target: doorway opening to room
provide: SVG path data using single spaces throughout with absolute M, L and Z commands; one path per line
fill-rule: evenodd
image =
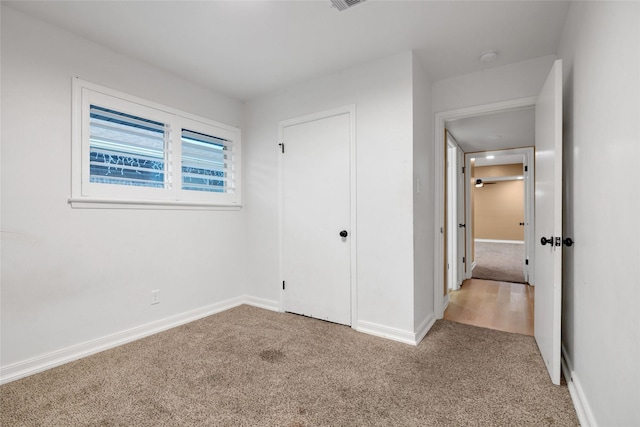
M 444 315 L 445 319 L 496 329 L 533 335 L 533 288 L 528 284 L 533 282 L 533 168 L 535 128 L 535 115 L 533 107 L 527 106 L 494 113 L 446 121 L 446 213 L 446 258 L 445 267 L 447 306 Z
M 446 241 L 448 223 L 445 208 L 447 200 L 445 164 L 447 146 L 445 141 L 446 129 L 457 139 L 463 150 L 469 153 L 500 151 L 512 147 L 534 147 L 535 166 L 531 157 L 529 173 L 536 173 L 530 180 L 531 187 L 535 181 L 535 213 L 530 217 L 529 226 L 525 226 L 525 244 L 535 249 L 529 255 L 529 285 L 518 285 L 527 290 L 534 288 L 535 304 L 525 302 L 523 311 L 512 310 L 516 313 L 528 311 L 527 307 L 535 306 L 526 322 L 533 324 L 533 334 L 552 382 L 560 385 L 562 266 L 563 245 L 570 246 L 574 243 L 563 236 L 562 197 L 563 184 L 562 151 L 562 60 L 555 60 L 537 96 L 435 113 L 435 182 L 435 212 L 434 233 L 441 238 L 435 240 L 434 265 L 446 265 L 448 253 Z M 495 134 L 495 127 L 490 128 L 488 133 L 474 132 L 475 137 L 466 142 L 454 128 L 459 120 L 503 117 L 527 111 L 531 142 L 517 144 L 500 134 Z M 528 294 L 523 298 L 514 297 L 511 293 L 501 299 L 507 292 L 496 289 L 484 293 L 485 297 L 493 296 L 489 303 L 480 304 L 485 314 L 484 324 L 478 326 L 500 329 L 497 323 L 511 325 L 517 322 L 508 318 L 511 313 L 501 312 L 499 316 L 492 315 L 493 311 L 503 301 L 519 300 L 526 301 Z M 437 267 L 434 271 L 434 310 L 437 317 L 442 318 L 446 309 L 451 314 L 450 292 L 441 293 L 447 277 Z M 465 277 L 470 277 L 470 263 L 466 262 Z M 535 239 L 527 239 L 527 227 L 532 238 L 535 226 Z M 528 133 L 518 130 L 514 138 Z M 465 143 L 479 145 L 475 147 L 463 147 Z M 471 185 L 471 181 L 465 176 L 465 186 Z M 469 250 L 469 234 L 464 249 Z M 484 283 L 500 284 L 505 282 L 484 281 Z M 460 311 L 458 320 L 465 315 L 465 310 Z M 451 261 L 458 262 L 460 253 Z M 491 146 L 501 143 L 505 146 Z

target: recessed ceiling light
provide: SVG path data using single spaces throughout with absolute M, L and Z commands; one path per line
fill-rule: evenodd
M 488 155 L 487 154 L 486 159 L 493 159 L 496 157 L 493 155 Z
M 498 52 L 494 50 L 490 50 L 483 52 L 479 57 L 479 61 L 484 64 L 487 64 L 492 62 L 496 60 L 498 55 Z

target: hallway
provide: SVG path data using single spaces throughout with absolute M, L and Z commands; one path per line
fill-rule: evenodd
M 516 283 L 500 282 L 477 279 L 464 280 L 462 287 L 457 291 L 451 291 L 449 295 L 450 301 L 444 315 L 444 319 L 461 323 L 493 329 L 509 332 L 513 332 L 532 336 L 534 332 L 534 288 L 528 285 Z

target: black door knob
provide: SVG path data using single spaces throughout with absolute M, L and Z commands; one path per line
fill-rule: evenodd
M 552 246 L 553 246 L 553 237 L 548 238 L 548 240 L 546 237 L 542 237 L 540 240 L 541 245 L 545 245 L 548 244 Z
M 348 236 L 348 232 L 346 230 L 342 230 L 339 234 L 342 238 L 343 236 L 343 238 Z
M 572 239 L 570 238 L 566 238 L 562 240 L 564 241 L 563 242 L 566 246 L 571 247 L 573 244 L 574 243 Z
M 458 227 L 461 228 L 466 228 L 466 224 L 458 224 Z

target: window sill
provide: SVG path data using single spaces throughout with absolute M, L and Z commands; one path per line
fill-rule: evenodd
M 84 197 L 82 198 L 70 198 L 69 203 L 72 208 L 85 209 L 126 209 L 149 210 L 205 210 L 228 211 L 237 211 L 242 208 L 242 204 L 217 204 L 198 202 L 176 201 L 138 200 L 124 200 L 110 199 L 88 198 Z

